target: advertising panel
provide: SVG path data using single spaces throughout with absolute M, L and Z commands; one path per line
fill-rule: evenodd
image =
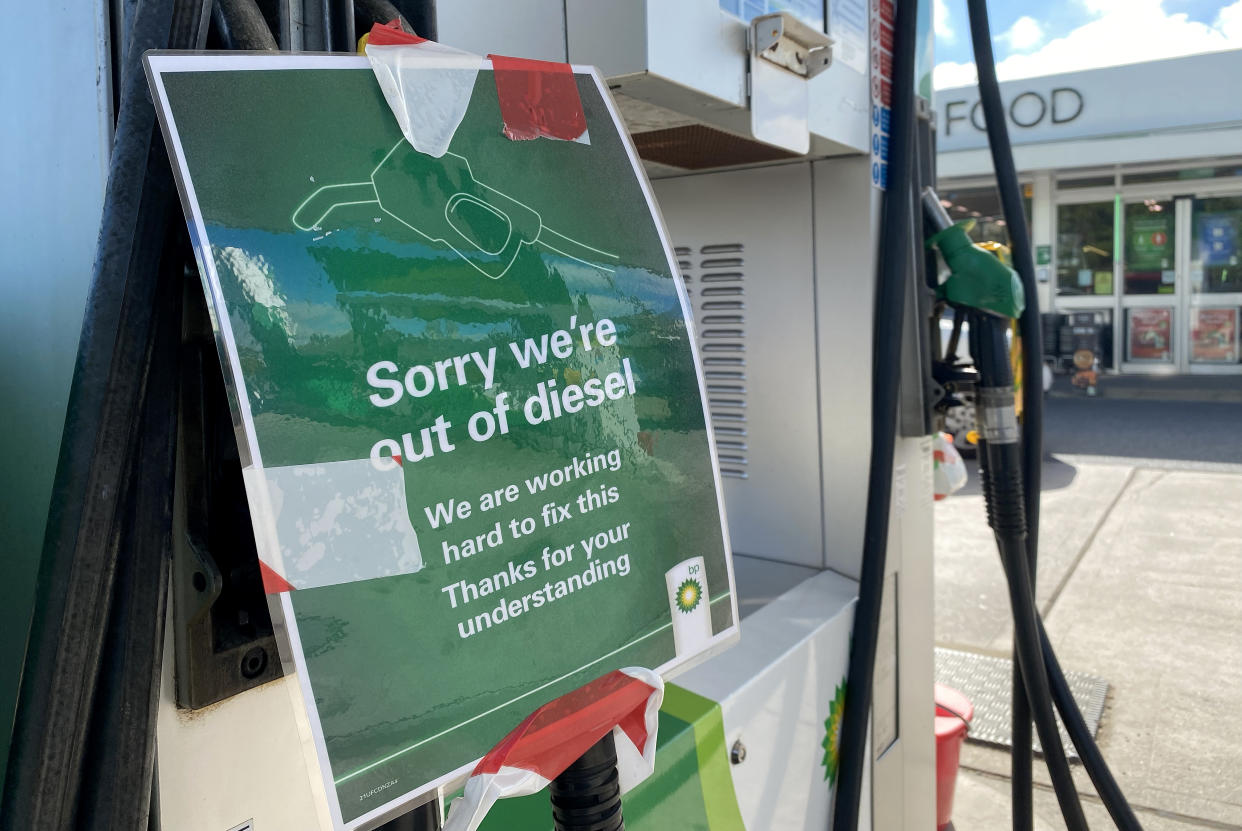
M 1199 234 L 1198 259 L 1203 266 L 1224 266 L 1237 264 L 1239 227 L 1242 223 L 1242 216 L 1237 212 L 1204 213 L 1197 217 Z
M 469 104 L 436 156 L 416 149 L 402 132 L 365 57 L 155 54 L 147 63 L 182 195 L 228 383 L 265 585 L 275 599 L 310 719 L 326 789 L 338 828 L 362 828 L 458 779 L 520 720 L 544 703 L 620 667 L 642 666 L 667 674 L 736 638 L 736 603 L 718 479 L 685 294 L 647 182 L 601 79 L 589 69 L 572 72 L 586 128 L 576 140 L 513 140 L 498 70 L 481 58 L 465 77 L 461 59 L 403 64 L 401 81 L 439 102 L 463 89 Z
M 1138 218 L 1127 217 L 1127 235 L 1126 268 L 1130 271 L 1161 271 L 1171 269 L 1173 258 L 1173 217 L 1165 213 L 1158 213 Z
M 1239 308 L 1192 308 L 1190 321 L 1191 342 L 1190 357 L 1191 361 L 1201 363 L 1222 363 L 1231 364 L 1239 362 Z
M 1133 361 L 1157 361 L 1166 362 L 1172 359 L 1171 343 L 1172 333 L 1172 308 L 1131 308 L 1126 310 L 1127 328 L 1127 359 Z

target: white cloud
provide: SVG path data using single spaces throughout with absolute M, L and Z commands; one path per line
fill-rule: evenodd
M 938 89 L 948 89 L 975 84 L 977 80 L 976 65 L 972 62 L 942 62 L 934 66 L 933 73 L 933 88 Z
M 1094 19 L 1063 36 L 1052 40 L 1033 51 L 1010 55 L 997 63 L 997 74 L 1001 81 L 1182 56 L 1242 47 L 1242 0 L 1237 0 L 1222 8 L 1212 25 L 1191 21 L 1185 13 L 1165 13 L 1161 0 L 1081 0 L 1087 10 L 1096 15 Z M 976 77 L 974 63 L 943 62 L 934 68 L 934 87 L 943 89 L 975 83 Z M 1015 50 L 1016 44 L 1006 41 Z
M 1221 9 L 1215 22 L 1215 28 L 1219 29 L 1228 40 L 1242 42 L 1242 2 L 1236 2 Z
M 999 39 L 1005 41 L 1013 51 L 1026 51 L 1038 46 L 1044 41 L 1044 31 L 1040 23 L 1030 16 L 1022 16 L 1016 20 L 1009 30 L 1000 35 Z
M 956 34 L 950 21 L 950 13 L 946 0 L 934 0 L 934 31 L 937 39 L 946 43 L 953 43 L 956 39 Z

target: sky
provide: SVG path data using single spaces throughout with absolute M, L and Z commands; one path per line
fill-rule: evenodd
M 988 5 L 998 76 L 1001 81 L 1215 51 L 1242 48 L 1242 0 L 1046 0 L 1037 4 L 1027 0 L 989 0 Z M 934 0 L 935 26 L 935 50 L 934 87 L 944 89 L 976 83 L 965 0 Z

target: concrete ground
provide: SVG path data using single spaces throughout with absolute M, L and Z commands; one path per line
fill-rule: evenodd
M 1145 829 L 1242 829 L 1242 463 L 1242 405 L 1209 393 L 1192 398 L 1179 386 L 1179 413 L 1195 440 L 1183 459 L 1165 432 L 1167 402 L 1127 398 L 1128 410 L 1088 407 L 1105 401 L 1050 397 L 1037 600 L 1063 667 L 1104 677 L 1111 685 L 1097 741 Z M 1006 590 L 977 487 L 937 504 L 936 559 L 937 644 L 958 649 L 1008 657 L 1011 634 Z M 953 818 L 957 831 L 1009 828 L 1009 751 L 966 743 Z M 1036 760 L 1036 828 L 1064 829 L 1042 760 Z M 1092 828 L 1113 828 L 1080 764 L 1073 771 Z M 1075 441 L 1084 434 L 1099 434 L 1101 440 L 1085 448 Z

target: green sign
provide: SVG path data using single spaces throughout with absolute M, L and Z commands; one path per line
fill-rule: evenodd
M 1173 257 L 1173 218 L 1168 212 L 1139 216 L 1127 216 L 1127 239 L 1126 268 L 1131 271 L 1159 271 L 1171 269 Z
M 1052 249 L 1051 245 L 1038 245 L 1036 248 L 1036 265 L 1047 265 L 1051 263 L 1052 259 Z
M 688 305 L 650 191 L 604 86 L 592 73 L 574 76 L 589 130 L 587 142 L 505 138 L 493 74 L 482 60 L 464 118 L 442 157 L 426 156 L 405 141 L 365 58 L 153 55 L 147 59 L 215 323 L 237 423 L 248 495 L 267 587 L 277 593 L 337 825 L 357 829 L 464 776 L 479 757 L 536 707 L 615 668 L 638 665 L 666 673 L 737 636 L 732 575 L 702 388 L 688 327 Z

